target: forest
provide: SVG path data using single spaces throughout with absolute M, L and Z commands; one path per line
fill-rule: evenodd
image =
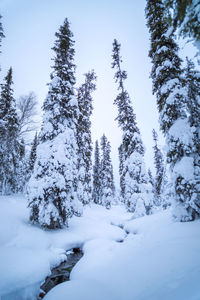
M 98 140 L 92 141 L 92 118 L 95 102 L 94 93 L 98 87 L 98 74 L 92 69 L 84 74 L 84 82 L 76 87 L 75 38 L 72 30 L 73 25 L 67 17 L 56 32 L 52 49 L 53 54 L 48 92 L 42 106 L 42 122 L 39 128 L 35 120 L 37 101 L 34 91 L 15 99 L 13 87 L 13 68 L 9 68 L 0 85 L 0 188 L 1 224 L 0 239 L 2 263 L 2 282 L 0 290 L 3 299 L 90 299 L 118 300 L 149 299 L 199 299 L 200 293 L 198 282 L 200 267 L 198 256 L 200 245 L 199 241 L 200 193 L 200 78 L 199 64 L 187 57 L 183 60 L 180 56 L 178 37 L 185 39 L 191 38 L 199 54 L 200 34 L 199 30 L 200 12 L 200 1 L 147 0 L 145 10 L 146 23 L 149 33 L 150 42 L 149 55 L 152 67 L 150 75 L 152 82 L 152 92 L 155 97 L 159 118 L 160 131 L 152 130 L 154 171 L 146 166 L 144 144 L 134 107 L 126 83 L 128 76 L 121 53 L 123 47 L 117 39 L 111 41 L 110 63 L 117 95 L 115 99 L 110 99 L 117 110 L 115 122 L 121 131 L 121 142 L 118 148 L 119 174 L 119 187 L 114 177 L 113 164 L 111 157 L 111 143 L 105 134 Z M 67 277 L 63 279 L 64 285 L 56 279 L 52 290 L 48 293 L 46 281 L 52 279 L 53 269 L 69 259 L 70 251 L 83 255 Z M 7 41 L 2 16 L 0 20 L 0 46 Z M 165 148 L 159 145 L 160 132 L 165 137 Z M 14 261 L 13 255 L 17 255 L 18 262 Z M 117 272 L 125 279 L 117 278 Z M 131 279 L 135 271 L 136 278 Z M 121 281 L 122 288 L 117 288 Z M 130 280 L 130 287 L 126 286 Z

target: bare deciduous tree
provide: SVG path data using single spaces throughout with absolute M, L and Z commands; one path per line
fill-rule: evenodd
M 31 92 L 27 95 L 20 96 L 18 100 L 17 101 L 17 108 L 19 119 L 19 136 L 23 137 L 28 135 L 28 133 L 29 133 L 36 130 L 37 128 L 37 123 L 35 119 L 35 118 L 37 114 L 37 104 L 38 104 L 35 93 L 33 92 Z

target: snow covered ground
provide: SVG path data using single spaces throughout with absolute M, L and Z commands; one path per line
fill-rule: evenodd
M 126 212 L 120 206 L 115 206 L 111 210 L 107 210 L 100 206 L 94 205 L 85 209 L 83 217 L 72 217 L 68 229 L 53 231 L 45 231 L 29 224 L 25 198 L 21 196 L 15 197 L 0 197 L 0 292 L 2 300 L 24 300 L 33 299 L 38 294 L 41 283 L 50 272 L 51 268 L 65 259 L 65 249 L 82 246 L 84 255 L 71 272 L 70 281 L 58 285 L 46 295 L 45 300 L 81 300 L 140 300 L 144 299 L 153 300 L 161 299 L 180 300 L 200 300 L 200 220 L 194 222 L 184 223 L 173 222 L 170 211 L 161 212 L 154 215 L 131 220 L 131 214 Z

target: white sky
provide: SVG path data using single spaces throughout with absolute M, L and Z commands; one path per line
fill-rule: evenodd
M 48 91 L 47 85 L 51 69 L 53 53 L 51 49 L 55 40 L 55 33 L 66 17 L 71 24 L 71 30 L 74 35 L 76 55 L 75 56 L 77 87 L 85 78 L 81 75 L 94 68 L 97 75 L 97 90 L 94 94 L 94 110 L 92 120 L 92 129 L 93 143 L 105 133 L 111 143 L 115 177 L 118 182 L 118 147 L 121 141 L 121 133 L 115 120 L 117 112 L 113 102 L 117 94 L 117 87 L 113 78 L 115 72 L 111 67 L 112 43 L 115 37 L 121 44 L 121 53 L 123 60 L 122 68 L 128 72 L 128 78 L 126 82 L 126 88 L 132 100 L 134 110 L 136 114 L 138 123 L 146 149 L 145 157 L 147 166 L 152 168 L 153 164 L 152 139 L 152 127 L 159 131 L 158 118 L 155 98 L 152 94 L 152 85 L 149 77 L 151 66 L 148 56 L 149 44 L 149 35 L 144 14 L 146 0 L 43 0 L 0 0 L 0 13 L 3 17 L 2 22 L 6 37 L 2 43 L 0 62 L 1 67 L 0 82 L 5 75 L 9 67 L 13 66 L 14 80 L 14 91 L 16 97 L 35 91 L 41 106 Z M 163 139 L 160 133 L 161 142 L 163 145 Z

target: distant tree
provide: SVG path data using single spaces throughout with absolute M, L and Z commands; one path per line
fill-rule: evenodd
M 153 148 L 154 152 L 154 163 L 156 171 L 156 173 L 154 181 L 154 192 L 155 202 L 157 206 L 163 205 L 165 201 L 164 197 L 163 197 L 165 185 L 167 184 L 166 175 L 166 171 L 163 154 L 159 148 L 158 143 L 158 135 L 154 129 L 153 130 L 152 132 L 153 136 L 154 144 Z
M 174 189 L 175 200 L 173 214 L 176 219 L 182 221 L 192 220 L 196 212 L 193 206 L 193 202 L 192 198 L 195 191 L 194 184 L 194 147 L 193 134 L 190 122 L 188 103 L 191 100 L 187 98 L 186 91 L 182 74 L 181 60 L 178 55 L 178 47 L 174 39 L 173 31 L 166 20 L 165 6 L 161 0 L 147 0 L 146 13 L 147 21 L 151 37 L 151 46 L 149 54 L 153 64 L 151 75 L 153 82 L 153 91 L 156 95 L 158 108 L 160 116 L 160 126 L 166 138 L 167 150 L 167 161 L 170 165 L 170 170 L 172 181 L 172 185 Z
M 144 147 L 141 138 L 140 132 L 136 122 L 136 117 L 133 111 L 128 93 L 124 87 L 124 80 L 128 77 L 125 71 L 121 70 L 121 64 L 122 60 L 120 56 L 120 44 L 114 39 L 112 59 L 113 58 L 112 68 L 116 68 L 115 79 L 118 84 L 118 89 L 120 92 L 114 102 L 118 108 L 118 113 L 117 120 L 120 128 L 122 129 L 123 133 L 122 143 L 119 148 L 120 168 L 120 173 L 121 195 L 123 198 L 128 210 L 134 213 L 135 217 L 143 215 L 150 212 L 151 208 L 152 194 L 148 182 L 148 178 L 144 162 Z
M 92 98 L 91 94 L 96 88 L 95 82 L 96 78 L 94 71 L 92 71 L 85 74 L 85 83 L 81 85 L 81 86 L 78 90 L 78 95 L 77 95 L 79 110 L 79 115 L 77 127 L 78 156 L 78 183 L 77 192 L 79 200 L 85 205 L 92 201 L 92 148 L 91 129 L 91 125 L 90 116 L 91 118 L 93 108 L 92 103 Z
M 34 118 L 37 114 L 37 104 L 36 95 L 32 92 L 31 92 L 27 95 L 21 96 L 17 101 L 17 111 L 19 119 L 19 136 L 22 138 L 27 137 L 27 134 L 28 136 L 30 132 L 35 131 L 37 127 L 36 122 L 34 119 Z
M 1 47 L 2 39 L 5 37 L 3 31 L 3 29 L 1 21 L 2 16 L 0 14 L 0 49 Z M 0 52 L 1 54 L 1 49 Z M 0 68 L 0 70 L 1 70 L 1 69 Z
M 110 155 L 111 149 L 110 144 L 105 135 L 106 134 L 104 134 L 101 139 L 101 145 L 102 153 L 101 166 L 100 170 L 101 170 L 100 178 L 101 182 L 101 204 L 107 208 L 108 209 L 110 208 L 113 201 L 115 189 L 114 183 L 113 172 L 113 168 Z
M 4 38 L 3 29 L 1 21 L 0 22 L 0 46 L 1 44 L 2 38 Z M 0 14 L 0 21 L 2 17 Z
M 101 204 L 101 179 L 100 181 L 101 171 L 100 154 L 99 145 L 97 140 L 96 139 L 95 146 L 94 158 L 93 173 L 93 183 L 92 198 L 95 204 Z
M 51 74 L 51 82 L 49 85 L 49 90 L 43 106 L 44 111 L 42 128 L 39 137 L 39 143 L 37 147 L 37 155 L 34 170 L 28 185 L 28 196 L 30 212 L 30 221 L 43 227 L 51 229 L 60 228 L 68 225 L 68 220 L 72 215 L 81 215 L 81 207 L 76 195 L 77 185 L 77 153 L 78 149 L 77 144 L 77 131 L 76 127 L 78 119 L 78 103 L 74 93 L 74 89 L 75 79 L 74 75 L 75 67 L 73 60 L 75 50 L 73 49 L 74 42 L 72 39 L 73 35 L 70 29 L 68 20 L 66 18 L 64 23 L 56 34 L 56 40 L 53 48 L 55 55 L 54 60 L 53 71 Z
M 0 148 L 0 170 L 1 190 L 2 194 L 6 194 L 13 193 L 17 191 L 17 172 L 19 153 L 18 130 L 18 119 L 16 111 L 16 105 L 15 100 L 13 96 L 13 92 L 12 85 L 13 84 L 12 77 L 12 68 L 10 68 L 1 86 L 0 105 L 0 141 L 1 139 Z
M 148 172 L 149 181 L 152 187 L 153 190 L 154 188 L 154 179 L 150 168 L 149 167 Z
M 25 143 L 23 139 L 20 140 L 18 151 L 19 151 L 18 156 L 17 172 L 17 192 L 23 193 L 25 191 L 27 179 L 27 169 L 26 152 Z
M 29 163 L 28 170 L 29 168 L 29 173 L 33 172 L 34 167 L 37 155 L 36 157 L 36 151 L 38 143 L 38 138 L 37 133 L 36 131 L 35 136 L 33 140 L 31 149 L 29 159 Z
M 120 194 L 121 200 L 125 205 L 124 200 L 125 202 L 125 173 L 123 172 L 124 168 L 124 162 L 125 160 L 123 150 L 123 144 L 121 144 L 118 149 L 119 157 L 119 166 L 120 182 Z

